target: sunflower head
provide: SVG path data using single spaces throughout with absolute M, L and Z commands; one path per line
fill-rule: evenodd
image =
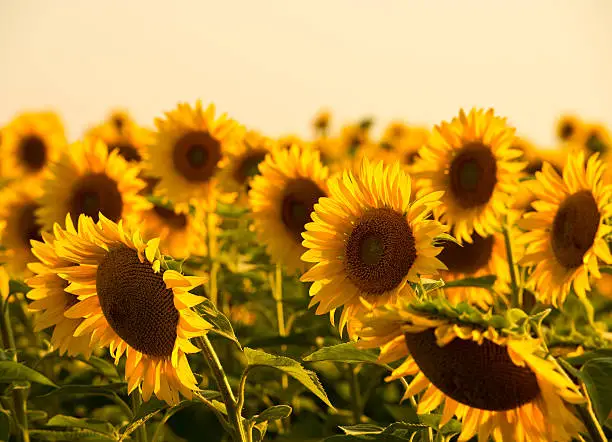
M 562 304 L 572 287 L 578 296 L 584 298 L 590 288 L 589 277 L 601 278 L 599 263 L 612 264 L 612 257 L 605 238 L 612 232 L 612 227 L 605 223 L 612 214 L 612 186 L 604 184 L 602 178 L 605 167 L 596 154 L 585 160 L 585 154 L 581 152 L 569 157 L 561 176 L 546 162 L 541 172 L 536 173 L 536 180 L 530 188 L 536 200 L 532 204 L 535 212 L 526 214 L 524 219 L 519 221 L 519 226 L 526 231 L 518 238 L 519 242 L 526 245 L 525 255 L 519 263 L 526 266 L 534 266 L 530 279 L 534 285 L 536 297 L 543 303 Z
M 94 127 L 88 131 L 87 135 L 93 137 L 100 138 L 107 146 L 110 151 L 117 150 L 124 159 L 129 162 L 139 162 L 146 158 L 147 147 L 152 144 L 153 138 L 151 131 L 135 124 L 128 119 L 121 123 L 118 128 L 116 121 L 111 120 Z
M 304 270 L 305 264 L 299 258 L 305 250 L 302 244 L 302 233 L 305 229 L 305 225 L 310 221 L 314 206 L 320 198 L 327 195 L 327 187 L 328 169 L 321 164 L 318 151 L 311 149 L 302 149 L 294 145 L 289 149 L 277 148 L 267 155 L 264 161 L 259 165 L 260 175 L 255 176 L 251 183 L 252 188 L 249 192 L 249 205 L 252 211 L 255 229 L 262 243 L 266 244 L 268 252 L 275 261 L 283 263 L 291 272 Z
M 41 187 L 33 183 L 25 187 L 22 183 L 14 182 L 0 191 L 0 222 L 5 226 L 0 232 L 0 242 L 5 249 L 0 253 L 0 258 L 11 275 L 28 275 L 27 264 L 32 258 L 30 240 L 41 240 L 41 226 L 34 214 L 39 207 L 38 200 L 42 193 Z
M 408 282 L 418 282 L 420 274 L 430 275 L 445 267 L 436 257 L 442 249 L 434 245 L 434 240 L 446 230 L 439 222 L 428 219 L 431 208 L 438 204 L 442 193 L 437 191 L 417 201 L 411 200 L 411 181 L 409 176 L 401 170 L 399 161 L 391 165 L 371 164 L 366 158 L 357 177 L 349 170 L 329 181 L 329 197 L 320 199 L 312 216 L 313 222 L 306 224 L 303 245 L 309 249 L 301 258 L 305 261 L 315 265 L 301 277 L 302 281 L 314 282 L 310 289 L 311 305 L 318 304 L 316 314 L 330 313 L 333 317 L 335 309 L 343 307 L 340 323 L 341 331 L 349 320 L 365 307 L 391 302 L 399 297 L 411 297 L 414 292 Z
M 125 218 L 129 220 L 139 220 L 142 211 L 152 206 L 139 192 L 145 187 L 145 182 L 138 178 L 141 168 L 135 163 L 129 163 L 115 150 L 109 153 L 108 148 L 99 138 L 87 138 L 82 141 L 74 143 L 70 146 L 70 152 L 63 155 L 58 162 L 51 165 L 49 178 L 44 185 L 45 192 L 40 201 L 40 207 L 37 211 L 37 215 L 45 230 L 51 230 L 56 222 L 63 221 L 68 212 L 75 218 L 82 214 L 92 217 L 97 221 L 98 213 L 102 212 L 105 216 L 115 221 Z
M 316 132 L 316 133 L 325 134 L 329 128 L 331 117 L 331 112 L 327 109 L 321 109 L 314 117 L 312 121 L 312 125 Z
M 479 440 L 487 440 L 491 435 L 496 442 L 510 440 L 569 440 L 584 428 L 570 409 L 570 404 L 584 402 L 577 386 L 563 374 L 539 341 L 526 334 L 510 333 L 515 329 L 506 318 L 482 313 L 465 305 L 454 307 L 443 301 L 436 304 L 398 302 L 377 309 L 360 318 L 360 346 L 364 348 L 381 347 L 380 362 L 388 362 L 403 358 L 407 358 L 387 379 L 388 381 L 409 375 L 414 376 L 405 394 L 404 399 L 422 392 L 417 409 L 418 414 L 430 412 L 443 404 L 442 427 L 455 415 L 463 424 L 459 441 L 466 441 L 478 433 Z
M 0 145 L 2 154 L 1 170 L 3 176 L 14 178 L 39 178 L 45 174 L 50 163 L 57 159 L 60 153 L 66 147 L 66 140 L 63 126 L 58 116 L 51 112 L 34 112 L 21 114 L 12 120 L 2 131 L 2 141 Z
M 524 167 L 524 163 L 515 161 L 522 153 L 512 147 L 514 139 L 514 129 L 508 126 L 505 120 L 494 115 L 493 110 L 484 111 L 473 109 L 467 114 L 461 109 L 459 116 L 449 123 L 445 122 L 435 127 L 427 145 L 419 151 L 420 158 L 415 167 L 418 171 L 420 195 L 438 191 L 445 191 L 442 204 L 434 210 L 434 214 L 444 222 L 452 226 L 455 236 L 460 240 L 467 240 L 474 230 L 482 237 L 492 233 L 499 228 L 499 219 L 507 212 L 510 197 L 518 188 L 518 175 Z
M 69 261 L 71 265 L 55 269 L 54 272 L 69 283 L 65 290 L 77 296 L 78 302 L 65 311 L 64 317 L 81 321 L 73 335 L 77 337 L 86 334 L 91 334 L 91 346 L 109 346 L 116 363 L 126 354 L 125 374 L 128 384 L 128 393 L 140 387 L 144 400 L 148 400 L 153 394 L 172 405 L 179 402 L 179 393 L 188 398 L 197 387 L 195 378 L 189 366 L 186 354 L 198 351 L 189 339 L 205 334 L 211 326 L 190 308 L 204 301 L 203 297 L 193 295 L 189 291 L 204 282 L 206 278 L 188 277 L 166 267 L 160 251 L 158 238 L 144 242 L 138 231 L 134 231 L 120 221 L 117 225 L 100 213 L 98 223 L 83 215 L 79 217 L 78 231 L 54 242 L 53 246 L 58 258 Z
M 578 142 L 583 139 L 584 133 L 584 124 L 580 118 L 571 114 L 566 114 L 559 117 L 556 124 L 556 134 L 559 141 L 564 142 Z
M 214 105 L 210 105 L 204 110 L 201 101 L 197 101 L 194 107 L 185 103 L 179 104 L 175 110 L 166 113 L 164 118 L 158 118 L 155 122 L 157 129 L 154 142 L 150 150 L 147 165 L 147 174 L 158 177 L 159 181 L 155 188 L 155 194 L 173 201 L 179 211 L 186 211 L 191 202 L 208 207 L 214 198 L 214 194 L 217 174 L 226 150 L 231 150 L 243 132 L 239 125 L 224 114 L 216 118 Z
M 598 153 L 603 157 L 607 158 L 612 148 L 612 136 L 608 128 L 601 124 L 589 124 L 584 129 L 584 145 L 588 153 L 589 154 Z

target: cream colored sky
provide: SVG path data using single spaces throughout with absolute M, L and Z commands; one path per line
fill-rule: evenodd
M 289 132 L 308 134 L 311 115 L 322 106 L 330 107 L 341 121 L 372 114 L 381 124 L 397 117 L 412 122 L 434 123 L 455 116 L 459 107 L 494 106 L 499 114 L 507 116 L 520 131 L 540 143 L 553 143 L 552 127 L 558 114 L 568 110 L 612 125 L 612 0 L 467 0 L 407 1 L 313 0 L 304 3 L 292 0 L 222 1 L 64 1 L 0 0 L 0 123 L 10 119 L 16 111 L 51 106 L 62 114 L 72 137 L 78 136 L 86 126 L 105 116 L 110 107 L 124 106 L 144 125 L 179 101 L 209 100 L 245 124 L 273 135 Z

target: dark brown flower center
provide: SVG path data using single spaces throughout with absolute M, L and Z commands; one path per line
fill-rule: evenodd
M 108 148 L 109 152 L 115 149 L 119 150 L 119 153 L 126 161 L 131 162 L 141 162 L 142 158 L 137 148 L 130 143 L 126 142 L 119 142 L 117 143 L 109 144 Z
M 469 243 L 465 242 L 462 247 L 452 242 L 447 242 L 438 257 L 447 267 L 450 272 L 472 274 L 486 266 L 492 254 L 494 240 L 493 236 L 482 237 L 475 233 L 472 236 L 473 243 Z
M 136 251 L 124 246 L 110 250 L 98 268 L 96 280 L 97 291 L 102 312 L 112 329 L 129 345 L 140 352 L 153 357 L 166 358 L 171 356 L 176 341 L 179 313 L 174 305 L 174 293 L 164 283 L 161 273 L 155 273 L 148 261 L 140 262 Z
M 314 205 L 318 202 L 319 198 L 326 196 L 325 192 L 319 188 L 317 184 L 311 180 L 303 178 L 290 180 L 286 185 L 281 205 L 281 215 L 283 223 L 287 229 L 300 244 L 302 241 L 301 233 L 305 231 L 304 225 L 311 221 L 311 214 L 314 209 Z
M 405 217 L 400 213 L 388 208 L 379 208 L 366 211 L 356 223 L 348 239 L 345 249 L 345 270 L 348 277 L 356 287 L 366 294 L 381 294 L 397 287 L 408 273 L 417 257 L 415 240 L 412 230 Z
M 414 151 L 407 153 L 405 156 L 405 163 L 409 165 L 410 165 L 414 164 L 419 157 L 418 151 Z
M 564 267 L 569 269 L 579 267 L 583 262 L 584 255 L 593 244 L 599 227 L 600 215 L 595 199 L 589 190 L 582 190 L 567 197 L 560 205 L 552 224 L 551 235 L 551 247 L 556 258 Z
M 510 358 L 507 348 L 485 339 L 481 345 L 473 341 L 456 338 L 448 344 L 442 347 L 437 345 L 434 328 L 418 333 L 405 333 L 405 340 L 410 353 L 421 371 L 431 383 L 449 397 L 465 405 L 475 408 L 492 411 L 504 411 L 514 409 L 534 400 L 540 392 L 536 376 L 529 368 L 515 365 Z
M 120 115 L 114 115 L 111 120 L 113 125 L 120 134 L 123 130 L 126 122 L 124 117 Z
M 207 182 L 213 177 L 218 163 L 221 159 L 221 144 L 207 132 L 202 131 L 185 133 L 176 143 L 174 147 L 173 156 L 174 167 L 186 180 L 196 182 Z
M 38 171 L 46 165 L 47 157 L 47 149 L 44 141 L 39 137 L 35 135 L 31 135 L 25 137 L 20 141 L 18 155 L 21 161 L 26 167 L 32 171 Z
M 159 217 L 168 225 L 173 229 L 178 230 L 182 230 L 186 228 L 187 224 L 187 218 L 185 214 L 181 213 L 177 213 L 173 210 L 159 206 L 154 206 L 153 210 L 158 217 Z
M 497 166 L 496 159 L 489 147 L 478 142 L 474 142 L 466 145 L 460 150 L 451 163 L 449 173 L 450 187 L 450 191 L 457 204 L 466 209 L 472 208 L 486 204 L 492 196 L 497 180 Z
M 569 140 L 573 135 L 575 131 L 575 128 L 573 124 L 569 122 L 564 122 L 561 126 L 559 130 L 559 135 L 562 140 Z
M 74 220 L 81 214 L 91 216 L 95 222 L 97 222 L 99 212 L 113 221 L 117 221 L 121 218 L 123 209 L 123 200 L 116 181 L 115 181 L 105 174 L 102 173 L 98 174 L 92 174 L 83 176 L 75 185 L 72 191 L 72 196 L 69 202 L 69 210 Z
M 40 230 L 42 226 L 38 222 L 35 213 L 39 206 L 34 203 L 26 205 L 21 209 L 18 219 L 18 227 L 20 231 L 22 241 L 25 247 L 31 247 L 30 240 L 42 241 Z
M 252 150 L 240 160 L 240 161 L 234 172 L 234 179 L 241 184 L 246 184 L 248 180 L 252 178 L 260 173 L 258 167 L 261 162 L 264 161 L 267 152 L 263 150 Z

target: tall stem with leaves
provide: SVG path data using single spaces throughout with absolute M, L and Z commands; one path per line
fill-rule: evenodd
M 15 418 L 18 428 L 20 440 L 23 442 L 30 442 L 27 415 L 27 397 L 24 389 L 14 389 L 12 393 L 15 413 Z M 12 352 L 14 361 L 17 362 L 17 358 L 16 347 L 13 332 L 9 315 L 9 310 L 8 299 L 0 299 L 0 327 L 2 335 L 3 348 Z
M 283 337 L 287 336 L 285 324 L 283 301 L 283 290 L 282 286 L 283 282 L 282 267 L 281 263 L 277 263 L 275 269 L 275 274 L 273 280 L 273 297 L 275 301 L 279 336 Z M 281 380 L 283 389 L 288 388 L 288 379 L 287 375 L 283 373 Z M 287 348 L 283 345 L 283 351 Z
M 507 222 L 503 228 L 503 232 L 505 243 L 507 261 L 508 263 L 511 281 L 511 292 L 512 290 L 511 306 L 514 308 L 519 308 L 522 304 L 522 295 L 519 289 L 512 249 L 510 234 L 509 228 Z
M 208 294 L 212 303 L 217 307 L 218 305 L 218 295 L 217 276 L 219 269 L 219 263 L 217 257 L 217 216 L 215 212 L 211 210 L 211 211 L 207 213 L 207 219 L 208 253 L 210 261 L 210 277 Z

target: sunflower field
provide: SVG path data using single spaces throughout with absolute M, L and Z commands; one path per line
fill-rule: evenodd
M 0 159 L 0 441 L 213 441 L 252 442 L 265 441 L 479 441 L 608 441 L 612 436 L 612 136 L 605 126 L 570 115 L 560 116 L 556 129 L 558 144 L 553 148 L 536 147 L 493 109 L 463 109 L 431 128 L 395 121 L 380 129 L 368 118 L 336 128 L 327 109 L 313 117 L 311 138 L 267 136 L 197 100 L 162 112 L 150 127 L 138 124 L 127 111 L 115 110 L 73 142 L 67 142 L 61 118 L 51 111 L 22 112 L 0 128 Z

